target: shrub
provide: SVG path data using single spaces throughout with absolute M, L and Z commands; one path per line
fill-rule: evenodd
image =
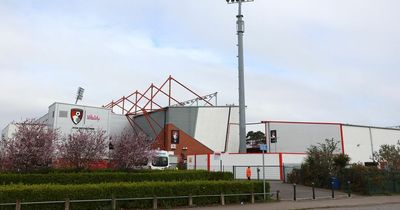
M 354 165 L 350 168 L 342 170 L 341 175 L 337 178 L 343 183 L 351 182 L 352 191 L 370 195 L 376 194 L 399 193 L 400 191 L 400 172 L 389 172 L 379 169 L 375 167 L 368 167 L 361 165 Z
M 201 180 L 233 180 L 233 174 L 229 172 L 219 172 L 197 171 L 161 171 L 158 173 L 136 173 L 116 172 L 112 173 L 106 172 L 90 173 L 61 173 L 39 174 L 0 174 L 0 184 L 6 185 L 14 183 L 15 184 L 92 184 L 112 182 L 130 182 L 153 181 L 178 181 Z
M 221 193 L 228 194 L 233 194 L 257 192 L 262 192 L 262 182 L 236 181 L 195 181 L 191 182 L 153 182 L 131 183 L 112 183 L 98 184 L 68 185 L 16 185 L 0 186 L 0 203 L 14 202 L 19 198 L 22 202 L 47 201 L 62 201 L 68 198 L 71 200 L 94 199 L 109 199 L 114 196 L 116 198 L 148 198 L 164 196 L 178 196 L 199 195 L 217 195 Z M 151 208 L 152 200 L 146 201 L 142 200 L 134 201 L 121 201 L 117 202 L 117 208 Z M 94 202 L 90 203 L 71 203 L 72 209 L 99 209 L 110 208 L 110 202 Z M 187 199 L 164 199 L 159 202 L 160 207 L 164 207 L 187 206 Z M 194 205 L 207 205 L 219 202 L 219 197 L 198 197 L 193 199 Z M 50 209 L 63 209 L 63 204 L 55 205 L 46 205 L 28 205 L 23 208 L 27 210 L 32 209 L 39 208 L 43 210 Z M 227 203 L 231 203 L 250 200 L 250 196 L 230 196 L 225 198 Z M 265 190 L 269 191 L 269 185 L 267 185 Z

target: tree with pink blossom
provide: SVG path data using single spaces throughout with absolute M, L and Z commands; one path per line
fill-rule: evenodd
M 137 133 L 130 129 L 125 129 L 121 135 L 113 137 L 113 141 L 110 143 L 113 145 L 113 149 L 111 151 L 111 156 L 113 167 L 120 169 L 133 169 L 147 164 L 148 160 L 152 158 L 153 154 L 152 150 L 152 146 L 154 142 L 154 140 L 148 137 L 143 133 Z
M 3 150 L 1 155 L 2 161 L 2 168 L 8 170 L 26 172 L 43 169 L 50 168 L 55 157 L 55 143 L 58 137 L 58 131 L 47 127 L 45 124 L 38 123 L 36 119 L 28 119 L 20 123 L 16 123 L 16 131 L 11 138 L 4 138 L 2 141 Z
M 89 169 L 91 164 L 105 159 L 107 154 L 107 138 L 106 133 L 102 130 L 91 130 L 79 129 L 62 139 L 58 147 L 60 162 L 65 166 L 74 168 L 79 169 Z

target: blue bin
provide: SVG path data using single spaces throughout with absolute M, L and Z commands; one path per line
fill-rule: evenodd
M 340 181 L 335 177 L 331 177 L 330 179 L 331 187 L 333 187 L 333 189 L 338 190 L 340 189 Z

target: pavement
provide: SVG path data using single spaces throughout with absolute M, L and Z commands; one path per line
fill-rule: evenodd
M 293 185 L 291 184 L 282 183 L 281 181 L 268 181 L 270 185 L 271 189 L 271 192 L 275 193 L 278 189 L 280 192 L 280 200 L 293 200 L 294 198 L 294 192 Z M 312 199 L 312 187 L 308 187 L 303 185 L 296 185 L 296 200 Z M 332 196 L 332 191 L 328 189 L 315 188 L 315 195 L 317 199 L 324 198 L 331 198 Z M 345 192 L 335 190 L 334 195 L 337 198 L 348 197 L 347 193 Z
M 315 188 L 316 199 L 312 200 L 312 189 L 313 188 L 301 185 L 296 185 L 296 201 L 293 200 L 293 185 L 280 182 L 281 181 L 269 181 L 271 188 L 271 192 L 280 191 L 280 202 L 275 201 L 271 202 L 251 204 L 249 203 L 220 206 L 200 207 L 195 209 L 203 210 L 204 209 L 218 209 L 247 210 L 245 209 L 254 210 L 283 210 L 306 209 L 310 209 L 321 210 L 325 209 L 336 210 L 400 210 L 400 195 L 392 196 L 364 196 L 352 194 L 352 197 L 349 198 L 346 192 L 335 191 L 335 198 L 332 200 L 332 191 L 328 189 Z M 192 208 L 178 208 L 181 209 L 194 209 Z
M 333 210 L 373 210 L 377 209 L 382 210 L 400 210 L 400 195 L 396 196 L 359 196 L 350 198 L 328 199 L 307 200 L 293 201 L 286 201 L 263 203 L 235 205 L 218 206 L 204 207 L 194 208 L 197 210 L 214 209 L 219 210 L 223 209 L 238 210 L 266 210 L 264 209 L 273 210 L 294 210 L 298 209 L 303 210 L 308 209 L 321 210 L 326 209 Z M 193 208 L 179 208 L 182 209 L 193 210 Z

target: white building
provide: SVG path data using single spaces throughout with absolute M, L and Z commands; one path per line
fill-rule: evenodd
M 323 122 L 299 122 L 277 121 L 263 121 L 262 123 L 266 133 L 268 149 L 265 155 L 266 174 L 267 179 L 278 180 L 284 180 L 284 178 L 293 166 L 299 166 L 304 160 L 308 148 L 312 145 L 317 145 L 325 142 L 325 139 L 333 139 L 337 141 L 338 145 L 337 153 L 343 153 L 349 155 L 351 159 L 350 163 L 364 163 L 373 161 L 373 153 L 378 151 L 382 144 L 396 145 L 400 138 L 400 129 L 394 128 L 376 127 Z M 223 152 L 215 154 L 198 154 L 188 156 L 188 169 L 200 169 L 214 171 L 224 170 L 233 172 L 236 178 L 245 178 L 245 167 L 251 166 L 254 171 L 262 166 L 262 154 L 258 153 L 252 153 L 242 154 L 235 152 Z M 271 143 L 271 131 L 276 134 L 277 139 L 276 143 Z M 253 172 L 252 177 L 256 178 L 257 174 Z

